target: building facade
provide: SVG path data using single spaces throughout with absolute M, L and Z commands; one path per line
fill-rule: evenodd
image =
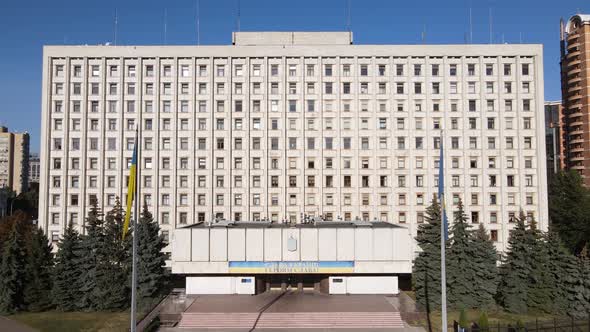
M 29 168 L 29 133 L 15 133 L 9 132 L 7 127 L 0 127 L 0 188 L 5 187 L 9 188 L 18 194 L 28 190 Z
M 562 95 L 565 116 L 564 130 L 566 151 L 565 156 L 568 169 L 577 170 L 582 176 L 586 185 L 590 186 L 590 68 L 589 64 L 590 58 L 590 15 L 576 15 L 571 17 L 565 26 L 561 25 L 561 61 Z
M 40 180 L 40 158 L 38 154 L 31 154 L 29 157 L 29 184 L 35 183 L 38 184 Z
M 471 223 L 484 223 L 501 250 L 507 245 L 508 233 L 520 209 L 547 229 L 547 214 L 542 46 L 534 45 L 352 45 L 351 33 L 272 33 L 238 32 L 233 35 L 233 45 L 215 46 L 45 46 L 44 52 L 40 202 L 40 221 L 49 234 L 59 237 L 70 220 L 81 228 L 89 202 L 96 200 L 102 209 L 110 209 L 117 196 L 124 198 L 137 125 L 140 129 L 139 177 L 141 201 L 147 203 L 166 235 L 178 227 L 211 220 L 262 220 L 299 222 L 306 216 L 320 216 L 327 220 L 383 221 L 406 226 L 415 235 L 418 224 L 424 222 L 424 210 L 437 191 L 440 139 L 443 128 L 447 206 L 452 206 L 463 199 Z
M 546 149 L 547 171 L 548 179 L 554 174 L 561 170 L 565 169 L 563 126 L 563 106 L 561 101 L 545 102 L 545 120 L 546 142 Z

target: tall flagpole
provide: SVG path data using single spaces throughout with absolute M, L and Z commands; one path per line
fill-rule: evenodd
M 444 186 L 444 182 L 443 182 L 441 187 L 442 189 L 440 194 L 441 214 L 440 213 L 441 221 L 441 235 L 440 233 L 441 241 L 441 305 L 442 307 L 441 312 L 442 328 L 442 332 L 447 332 L 447 314 L 446 291 L 446 263 L 445 259 L 446 241 L 445 216 L 445 205 Z M 438 179 L 439 181 L 444 181 L 444 163 L 445 162 L 441 159 L 444 158 L 443 148 L 444 150 L 443 134 L 443 130 L 441 130 L 441 137 L 440 139 L 441 149 L 439 167 L 443 167 L 441 171 L 443 175 L 443 177 Z
M 136 147 L 136 170 L 135 168 L 136 175 L 134 199 L 134 216 L 133 220 L 132 255 L 132 281 L 131 304 L 131 332 L 136 332 L 136 325 L 137 297 L 136 291 L 137 289 L 137 237 L 137 220 L 139 217 L 138 192 L 139 184 L 139 178 L 137 177 L 139 166 L 140 168 L 141 163 L 139 163 L 139 127 L 137 124 L 136 131 L 135 143 Z

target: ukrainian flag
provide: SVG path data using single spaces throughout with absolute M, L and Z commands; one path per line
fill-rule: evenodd
M 137 161 L 137 156 L 138 136 L 136 133 L 133 155 L 131 163 L 130 172 L 128 183 L 128 189 L 127 198 L 125 219 L 123 229 L 122 238 L 124 239 L 129 228 L 132 207 L 136 190 L 136 183 Z

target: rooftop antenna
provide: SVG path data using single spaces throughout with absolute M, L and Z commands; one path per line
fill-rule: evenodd
M 505 36 L 503 32 L 501 35 L 501 40 L 502 44 L 505 44 Z
M 422 32 L 421 36 L 422 44 L 425 44 L 426 36 L 426 23 L 425 25 L 424 23 Z
M 351 0 L 347 0 L 346 15 L 346 27 L 347 31 L 351 32 Z
M 164 11 L 164 45 L 167 45 L 167 8 L 165 8 Z
M 114 26 L 114 44 L 116 47 L 117 43 L 117 37 L 118 19 L 118 12 L 116 7 L 115 11 Z
M 490 37 L 489 43 L 492 44 L 493 42 L 493 22 L 492 13 L 492 9 L 490 6 L 489 11 L 489 39 Z
M 241 2 L 242 1 L 238 0 L 237 17 L 237 31 L 240 31 L 241 26 L 240 28 L 241 10 Z
M 472 44 L 473 42 L 473 34 L 472 17 L 472 9 L 470 6 L 469 11 L 469 43 Z
M 521 45 L 523 42 L 523 36 L 522 32 L 519 32 L 519 41 Z
M 200 0 L 196 0 L 196 14 L 197 18 L 196 22 L 197 26 L 197 45 L 200 45 Z

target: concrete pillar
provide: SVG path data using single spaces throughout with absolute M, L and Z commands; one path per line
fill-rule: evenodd
M 303 282 L 299 281 L 297 284 L 297 288 L 299 292 L 303 292 Z
M 287 289 L 287 283 L 283 281 L 282 283 L 281 281 L 281 291 L 286 291 Z

